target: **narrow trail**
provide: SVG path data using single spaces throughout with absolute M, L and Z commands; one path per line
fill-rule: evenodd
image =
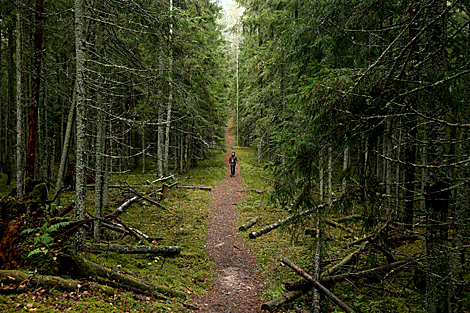
M 260 304 L 261 286 L 258 279 L 259 275 L 257 268 L 256 258 L 242 243 L 237 236 L 237 211 L 236 206 L 243 196 L 243 179 L 240 173 L 240 166 L 237 166 L 235 176 L 231 178 L 228 167 L 226 178 L 214 186 L 211 194 L 213 202 L 212 207 L 211 220 L 208 228 L 207 241 L 207 251 L 211 260 L 217 264 L 217 276 L 209 292 L 195 299 L 195 304 L 200 308 L 200 312 L 206 312 L 211 313 L 216 312 L 233 313 L 260 312 Z M 230 147 L 234 145 L 233 137 L 227 131 L 225 135 Z M 227 166 L 231 150 L 226 153 L 224 161 Z M 231 124 L 232 118 L 228 123 Z

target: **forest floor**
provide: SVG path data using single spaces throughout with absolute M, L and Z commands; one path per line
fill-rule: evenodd
M 261 304 L 260 296 L 262 288 L 260 284 L 256 258 L 237 236 L 237 206 L 246 191 L 243 186 L 243 178 L 239 166 L 237 166 L 235 176 L 230 178 L 229 168 L 225 178 L 214 186 L 211 194 L 212 200 L 212 211 L 210 215 L 210 222 L 206 239 L 207 251 L 210 258 L 217 266 L 217 275 L 209 292 L 194 299 L 196 304 L 203 312 L 224 312 L 229 313 L 258 312 Z M 233 136 L 227 131 L 225 135 L 227 142 L 230 147 L 234 146 Z M 231 152 L 230 148 L 226 153 L 224 161 L 227 165 Z M 232 120 L 230 118 L 229 127 Z

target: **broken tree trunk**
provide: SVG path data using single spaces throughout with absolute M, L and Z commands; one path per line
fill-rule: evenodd
M 267 226 L 255 232 L 251 232 L 249 235 L 250 240 L 251 239 L 255 239 L 260 236 L 270 232 L 271 231 L 278 228 L 283 225 L 291 222 L 297 218 L 309 215 L 326 206 L 324 205 L 326 204 L 321 204 L 314 209 L 303 211 L 290 216 L 283 220 L 277 222 L 273 224 Z M 333 203 L 338 200 L 333 200 L 332 203 Z
M 261 305 L 261 310 L 265 310 L 271 312 L 272 312 L 277 308 L 282 305 L 282 304 L 291 302 L 298 298 L 302 296 L 303 292 L 300 290 L 296 290 L 286 293 L 286 294 L 272 300 Z
M 325 295 L 340 308 L 345 312 L 351 313 L 355 313 L 354 312 L 347 304 L 342 301 L 335 295 L 322 285 L 316 280 L 315 280 L 308 274 L 302 269 L 286 258 L 283 258 L 282 261 L 284 264 L 290 267 L 294 270 L 305 279 L 311 283 L 316 288 Z
M 56 287 L 67 290 L 73 291 L 80 288 L 80 282 L 75 280 L 67 279 L 55 276 L 46 276 L 34 274 L 29 274 L 16 270 L 0 270 L 0 283 L 18 283 L 18 287 L 19 286 L 27 282 L 34 284 L 41 284 L 48 287 Z M 109 287 L 98 284 L 93 283 L 88 285 L 89 289 L 94 290 L 100 290 L 109 296 L 114 295 L 114 289 Z M 87 285 L 83 285 L 86 287 Z
M 91 250 L 106 251 L 111 251 L 123 254 L 154 254 L 167 256 L 178 255 L 181 251 L 180 247 L 176 246 L 130 246 L 114 244 L 92 243 L 86 246 Z
M 153 292 L 155 291 L 166 295 L 172 297 L 176 297 L 186 299 L 187 295 L 183 292 L 166 287 L 162 286 L 150 285 L 142 282 L 128 275 L 117 272 L 99 265 L 82 258 L 77 263 L 80 265 L 82 269 L 87 275 L 92 277 L 97 276 L 112 280 L 126 286 L 147 292 Z
M 239 227 L 239 231 L 244 231 L 251 227 L 259 220 L 259 216 L 256 216 L 256 217 L 250 220 L 244 224 Z

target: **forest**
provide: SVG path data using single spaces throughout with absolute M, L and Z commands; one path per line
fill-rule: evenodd
M 67 301 L 55 311 L 82 311 L 77 302 L 85 290 L 98 303 L 114 302 L 114 311 L 191 312 L 248 312 L 242 303 L 255 294 L 255 312 L 407 312 L 454 313 L 470 311 L 469 241 L 470 229 L 470 106 L 467 102 L 470 52 L 470 5 L 469 1 L 419 0 L 245 0 L 223 1 L 201 0 L 0 0 L 0 208 L 3 222 L 0 231 L 0 308 L 16 310 L 41 309 L 47 298 Z M 233 248 L 255 256 L 256 288 L 229 289 L 226 308 L 216 301 L 204 309 L 200 296 L 213 297 L 209 290 L 217 290 L 221 269 L 211 243 L 212 221 L 220 210 L 219 196 L 234 208 Z M 226 154 L 235 149 L 240 157 L 233 193 L 244 194 L 235 200 L 227 196 Z M 106 312 L 110 309 L 83 303 L 84 308 Z

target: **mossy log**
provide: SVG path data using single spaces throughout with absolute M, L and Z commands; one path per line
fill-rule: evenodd
M 251 227 L 259 220 L 259 216 L 256 216 L 256 217 L 250 220 L 244 224 L 239 227 L 239 231 L 244 231 Z
M 87 248 L 91 250 L 106 251 L 111 251 L 124 254 L 152 254 L 168 256 L 175 255 L 179 254 L 181 251 L 180 247 L 174 246 L 143 246 L 145 245 L 135 246 L 122 245 L 114 244 L 92 243 L 87 245 Z
M 18 287 L 19 286 L 27 282 L 34 284 L 32 285 L 41 284 L 44 286 L 51 287 L 55 287 L 66 290 L 73 291 L 81 287 L 96 291 L 101 291 L 110 296 L 114 295 L 114 289 L 110 287 L 98 284 L 93 283 L 87 284 L 82 284 L 78 281 L 69 279 L 65 279 L 60 277 L 54 276 L 47 276 L 37 275 L 25 273 L 21 271 L 15 270 L 0 270 L 0 281 L 3 283 L 18 283 Z
M 152 285 L 147 284 L 138 280 L 134 278 L 129 275 L 123 274 L 113 270 L 109 269 L 87 260 L 82 258 L 77 260 L 83 272 L 92 277 L 97 276 L 106 278 L 112 280 L 125 286 L 134 289 L 152 293 L 153 292 L 157 292 L 166 295 L 170 297 L 176 297 L 186 299 L 187 297 L 186 293 L 166 287 L 162 286 Z
M 283 258 L 282 261 L 284 264 L 288 266 L 309 282 L 317 289 L 325 295 L 341 309 L 345 312 L 350 313 L 354 313 L 354 312 L 347 304 L 342 301 L 335 295 L 307 273 L 302 269 L 286 258 Z
M 295 291 L 290 291 L 287 293 L 283 295 L 268 302 L 262 304 L 261 306 L 261 310 L 272 312 L 277 308 L 283 304 L 291 302 L 298 298 L 302 296 L 303 293 L 302 290 L 293 290 Z

